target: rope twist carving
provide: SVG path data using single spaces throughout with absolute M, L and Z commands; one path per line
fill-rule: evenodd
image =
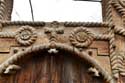
M 36 35 L 35 29 L 29 26 L 23 26 L 16 32 L 16 36 L 15 37 L 18 43 L 25 46 L 28 46 L 35 42 L 37 38 L 37 33 Z
M 77 47 L 88 47 L 92 42 L 94 38 L 92 33 L 85 28 L 80 27 L 80 28 L 75 29 L 71 34 L 69 37 L 69 39 L 72 45 L 76 46 Z

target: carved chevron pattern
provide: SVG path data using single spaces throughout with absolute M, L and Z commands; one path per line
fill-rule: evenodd
M 125 76 L 125 52 L 117 52 L 115 53 L 113 58 L 111 58 L 112 66 L 114 72 L 113 72 L 115 77 L 118 78 L 119 76 L 120 75 Z

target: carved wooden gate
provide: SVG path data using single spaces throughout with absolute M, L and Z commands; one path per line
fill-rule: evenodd
M 0 31 L 1 29 L 0 36 L 0 83 L 125 83 L 124 77 L 125 75 L 125 45 L 124 41 L 125 31 L 124 27 L 125 21 L 125 5 L 123 0 L 102 0 L 103 18 L 104 22 L 100 23 L 88 22 L 59 22 L 55 21 L 51 22 L 38 22 L 10 21 L 13 3 L 13 0 L 2 0 L 0 6 Z

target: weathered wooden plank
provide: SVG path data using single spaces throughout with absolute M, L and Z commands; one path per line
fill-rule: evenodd
M 34 55 L 34 56 L 28 59 L 29 60 L 24 62 L 26 63 L 22 64 L 22 70 L 15 75 L 9 76 L 11 77 L 3 78 L 1 81 L 0 79 L 0 83 L 105 83 L 103 79 L 102 81 L 102 78 L 95 78 L 88 74 L 88 71 L 87 71 L 89 67 L 87 64 L 88 63 L 83 62 L 79 59 L 76 57 L 75 57 L 69 53 L 67 53 L 63 52 L 63 53 L 56 54 L 38 53 L 38 55 Z

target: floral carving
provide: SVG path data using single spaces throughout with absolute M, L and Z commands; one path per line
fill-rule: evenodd
M 86 29 L 81 27 L 82 28 L 78 28 L 73 31 L 70 36 L 69 39 L 72 45 L 73 45 L 77 47 L 88 47 L 92 42 L 94 38 L 92 33 Z
M 30 44 L 34 43 L 37 37 L 37 35 L 34 28 L 29 26 L 22 26 L 17 32 L 15 37 L 18 43 L 25 46 L 32 45 Z

